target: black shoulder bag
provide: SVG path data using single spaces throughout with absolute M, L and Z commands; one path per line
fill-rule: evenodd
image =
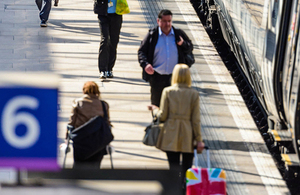
M 192 52 L 192 51 L 189 53 L 185 54 L 184 58 L 185 62 L 185 64 L 187 64 L 190 68 L 195 62 L 194 56 Z
M 108 117 L 105 105 L 103 101 L 101 101 L 103 108 L 104 113 L 104 117 L 98 116 L 96 116 L 92 118 L 87 122 L 81 126 L 73 130 L 70 135 L 71 139 L 73 140 L 74 156 L 76 156 L 76 159 L 82 160 L 86 160 L 87 159 L 106 147 L 113 139 L 114 137 L 111 131 L 111 127 L 108 123 Z

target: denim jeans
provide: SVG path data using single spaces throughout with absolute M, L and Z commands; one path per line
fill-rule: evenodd
M 100 30 L 101 36 L 99 52 L 98 60 L 98 64 L 99 72 L 104 71 L 112 71 L 113 68 L 116 60 L 117 48 L 117 46 L 119 42 L 119 37 L 122 24 L 122 15 L 113 14 L 109 14 L 106 16 L 102 15 L 98 15 L 98 19 Z

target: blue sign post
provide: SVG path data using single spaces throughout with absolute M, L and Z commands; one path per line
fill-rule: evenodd
M 46 74 L 20 73 L 1 73 L 0 78 L 0 92 L 1 96 L 0 101 L 0 167 L 13 167 L 18 169 L 37 170 L 55 170 L 59 168 L 57 161 L 57 121 L 58 117 L 57 113 L 58 93 L 58 77 L 53 75 Z

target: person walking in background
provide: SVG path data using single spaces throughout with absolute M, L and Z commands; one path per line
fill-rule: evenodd
M 179 64 L 174 67 L 172 78 L 172 85 L 163 89 L 160 105 L 159 109 L 156 105 L 148 106 L 148 109 L 153 111 L 159 119 L 159 121 L 164 123 L 164 127 L 159 136 L 156 146 L 159 149 L 166 152 L 170 168 L 170 170 L 177 170 L 179 166 L 181 168 L 180 175 L 183 188 L 183 192 L 185 192 L 185 174 L 188 169 L 192 167 L 194 154 L 193 153 L 194 147 L 197 147 L 198 153 L 201 153 L 205 145 L 203 141 L 202 142 L 200 119 L 200 101 L 198 92 L 191 88 L 191 79 L 189 67 L 184 64 Z M 180 156 L 182 156 L 182 164 L 180 164 Z
M 193 49 L 193 45 L 191 41 L 184 31 L 176 28 L 172 26 L 172 11 L 165 9 L 160 11 L 158 15 L 157 22 L 158 26 L 154 28 L 150 29 L 148 33 L 142 42 L 138 51 L 138 58 L 140 65 L 143 69 L 143 78 L 145 81 L 149 81 L 151 89 L 151 104 L 159 106 L 161 95 L 163 89 L 171 84 L 170 80 L 172 75 L 173 67 L 178 63 L 184 63 L 184 53 L 191 52 Z
M 43 27 L 47 27 L 47 23 L 51 9 L 51 6 L 52 0 L 37 0 L 35 1 L 38 8 L 40 12 L 39 15 L 41 21 L 40 26 Z M 55 0 L 54 6 L 58 6 L 58 0 Z
M 83 97 L 79 98 L 75 100 L 72 106 L 73 107 L 72 111 L 68 125 L 72 125 L 75 129 L 88 121 L 92 118 L 96 116 L 104 116 L 104 109 L 106 109 L 109 121 L 109 107 L 108 103 L 104 101 L 105 108 L 102 108 L 102 103 L 100 99 L 100 93 L 98 85 L 94 81 L 89 81 L 84 84 L 83 89 Z M 105 154 L 107 154 L 106 147 L 100 151 L 84 161 L 79 160 L 76 156 L 76 152 L 74 152 L 74 168 L 80 168 L 84 167 L 95 168 L 100 168 L 101 162 Z M 68 135 L 67 133 L 66 139 Z
M 123 20 L 122 15 L 116 14 L 116 8 L 117 0 L 95 0 L 94 7 L 94 13 L 98 15 L 98 20 L 100 28 L 101 37 L 100 44 L 98 60 L 98 66 L 100 74 L 101 79 L 109 78 L 113 78 L 113 68 L 115 64 L 117 53 L 117 46 L 119 42 L 119 37 Z

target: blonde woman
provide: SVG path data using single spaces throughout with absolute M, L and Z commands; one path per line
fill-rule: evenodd
M 164 129 L 160 134 L 156 147 L 162 151 L 166 152 L 169 164 L 171 170 L 173 170 L 180 166 L 181 168 L 181 175 L 185 175 L 186 170 L 192 166 L 194 156 L 193 152 L 195 145 L 199 153 L 203 151 L 204 145 L 201 135 L 200 114 L 199 95 L 197 91 L 191 88 L 191 79 L 189 67 L 184 64 L 177 64 L 174 68 L 172 75 L 171 86 L 164 88 L 161 99 L 159 108 L 153 105 L 148 107 L 149 110 L 154 110 L 160 121 L 164 123 Z M 182 177 L 183 187 L 185 186 L 185 177 Z M 182 156 L 182 164 L 180 164 L 180 156 Z
M 98 85 L 94 81 L 89 81 L 84 84 L 83 89 L 83 96 L 75 100 L 72 106 L 73 107 L 72 111 L 68 125 L 70 125 L 76 128 L 82 125 L 88 121 L 92 118 L 96 116 L 104 116 L 104 109 L 106 109 L 109 121 L 109 107 L 108 103 L 103 100 L 105 107 L 103 109 L 102 103 L 100 99 L 100 93 Z M 74 151 L 74 168 L 90 167 L 91 168 L 100 168 L 100 165 L 103 158 L 103 155 L 107 154 L 105 148 L 94 155 L 87 159 L 83 161 L 79 160 L 76 156 L 76 151 Z

